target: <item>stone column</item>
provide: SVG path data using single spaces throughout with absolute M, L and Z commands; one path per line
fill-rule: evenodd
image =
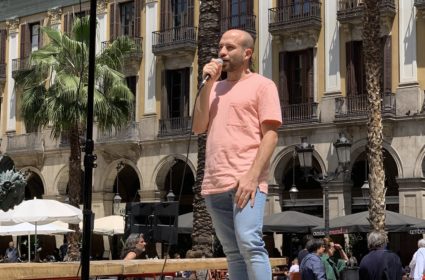
M 144 82 L 145 86 L 144 93 L 144 114 L 156 114 L 156 100 L 155 96 L 156 88 L 156 58 L 152 51 L 152 38 L 151 33 L 158 30 L 157 23 L 158 9 L 159 5 L 157 0 L 146 0 L 145 6 L 146 16 L 145 22 L 144 24 L 146 29 L 144 41 L 145 46 L 144 57 L 145 62 L 144 77 L 145 81 Z
M 138 191 L 140 198 L 140 202 L 160 202 L 160 192 L 156 190 L 152 189 L 148 189 L 150 190 L 140 190 Z
M 425 193 L 425 178 L 399 178 L 396 179 L 399 186 L 399 212 L 406 215 L 413 216 L 419 218 L 425 218 L 425 199 L 424 201 Z
M 98 0 L 97 3 L 97 22 L 96 43 L 96 54 L 99 54 L 101 51 L 101 46 L 102 42 L 104 42 L 108 40 L 107 35 L 107 14 L 108 0 Z
M 6 95 L 4 99 L 7 107 L 6 110 L 6 133 L 12 133 L 16 132 L 16 96 L 15 81 L 12 76 L 12 70 L 13 60 L 19 58 L 19 49 L 20 49 L 18 44 L 19 40 L 19 18 L 14 18 L 6 21 L 8 32 L 8 45 L 7 72 L 7 78 Z
M 424 98 L 418 82 L 417 71 L 417 53 L 416 26 L 414 0 L 408 1 L 399 1 L 399 49 L 399 75 L 400 83 L 396 93 L 396 111 L 397 115 L 404 115 L 418 112 L 421 110 Z
M 257 39 L 259 45 L 258 56 L 258 69 L 259 73 L 271 79 L 272 79 L 272 56 L 273 52 L 272 47 L 272 35 L 268 31 L 269 18 L 268 17 L 268 9 L 272 7 L 272 0 L 263 0 L 259 2 L 259 10 L 258 14 L 259 20 L 259 29 L 257 33 L 258 38 Z
M 352 183 L 340 181 L 334 181 L 328 183 L 329 195 L 329 218 L 331 219 L 340 216 L 344 216 L 351 213 L 351 193 Z
M 340 51 L 339 24 L 337 18 L 337 14 L 338 0 L 332 0 L 321 7 L 325 9 L 324 31 L 325 29 L 325 93 L 331 93 L 340 92 L 341 88 L 340 75 Z

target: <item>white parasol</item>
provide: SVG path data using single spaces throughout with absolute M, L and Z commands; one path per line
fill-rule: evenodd
M 26 222 L 18 224 L 9 226 L 0 226 L 0 236 L 4 236 L 11 235 L 15 236 L 28 235 L 28 259 L 30 259 L 30 236 L 36 233 L 39 234 L 47 234 L 45 235 L 54 234 L 63 234 L 73 232 L 73 230 L 57 225 L 53 223 L 37 226 L 37 231 L 34 225 Z
M 37 237 L 37 226 L 47 224 L 56 221 L 60 221 L 68 223 L 77 224 L 82 221 L 83 217 L 81 209 L 75 207 L 65 203 L 60 202 L 56 200 L 33 198 L 35 199 L 24 201 L 13 209 L 3 213 L 3 217 L 0 212 L 0 221 L 1 225 L 27 222 L 35 225 L 34 229 L 35 241 Z

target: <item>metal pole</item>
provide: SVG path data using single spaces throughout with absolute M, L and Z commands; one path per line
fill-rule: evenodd
M 328 237 L 329 237 L 329 195 L 328 182 L 325 182 L 324 187 L 324 214 L 325 232 L 325 236 Z
M 85 171 L 83 194 L 83 240 L 81 256 L 81 279 L 85 280 L 89 280 L 90 269 L 91 235 L 93 222 L 93 213 L 91 209 L 92 197 L 92 178 L 94 163 L 96 157 L 93 153 L 94 146 L 93 137 L 93 110 L 94 88 L 95 57 L 96 37 L 96 14 L 97 0 L 90 0 L 90 22 L 89 49 L 88 82 L 87 122 L 86 139 L 84 163 Z

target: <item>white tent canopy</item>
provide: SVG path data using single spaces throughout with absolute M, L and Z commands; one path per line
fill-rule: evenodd
M 55 234 L 63 234 L 74 231 L 67 228 L 54 223 L 47 224 L 38 226 L 36 230 L 35 225 L 26 222 L 18 224 L 9 226 L 0 226 L 0 236 L 6 236 L 10 235 L 15 236 L 28 235 L 28 257 L 29 259 L 31 245 L 29 236 L 36 234 L 46 235 Z
M 112 235 L 124 234 L 124 229 L 125 223 L 124 218 L 123 216 L 115 215 L 110 215 L 112 216 L 107 216 L 95 219 L 94 224 L 93 233 L 103 235 L 114 236 Z M 83 227 L 82 223 L 80 223 L 80 227 Z
M 18 224 L 9 226 L 1 226 L 0 229 L 0 236 L 6 236 L 11 235 L 15 236 L 26 235 L 31 235 L 35 234 L 35 226 L 32 224 L 26 222 Z M 37 227 L 37 234 L 64 234 L 69 232 L 73 232 L 74 231 L 67 228 L 59 226 L 53 223 L 50 224 L 42 225 L 41 225 Z
M 15 209 L 4 212 L 0 212 L 0 222 L 2 226 L 7 225 L 11 225 L 26 222 L 33 224 L 35 237 L 37 236 L 39 224 L 40 225 L 48 224 L 56 221 L 60 221 L 68 223 L 78 224 L 83 219 L 82 210 L 68 204 L 55 200 L 33 198 L 35 199 L 24 201 L 13 208 Z

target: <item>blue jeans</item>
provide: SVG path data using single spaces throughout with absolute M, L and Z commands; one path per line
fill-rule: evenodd
M 206 206 L 211 216 L 216 234 L 222 245 L 227 258 L 229 275 L 231 280 L 263 280 L 272 278 L 272 274 L 267 252 L 264 246 L 264 242 L 262 238 L 262 232 L 264 209 L 266 201 L 266 194 L 261 192 L 257 189 L 254 207 L 251 207 L 249 202 L 243 209 L 238 208 L 234 202 L 235 190 L 224 193 L 209 195 L 205 197 Z

